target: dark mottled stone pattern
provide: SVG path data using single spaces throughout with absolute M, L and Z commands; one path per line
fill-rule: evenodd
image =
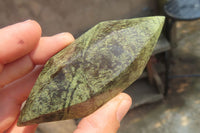
M 24 125 L 59 120 L 83 117 L 93 112 L 106 102 L 128 87 L 132 83 L 140 76 L 151 54 L 159 36 L 164 22 L 164 17 L 160 16 L 151 17 L 131 19 L 107 21 L 99 23 L 77 39 L 70 45 L 49 59 L 35 84 L 21 113 L 19 118 L 18 125 Z

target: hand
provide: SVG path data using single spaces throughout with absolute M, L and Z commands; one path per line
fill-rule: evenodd
M 37 125 L 35 125 L 24 127 L 17 127 L 16 124 L 17 120 L 20 110 L 21 105 L 27 98 L 34 83 L 42 68 L 42 67 L 37 65 L 42 65 L 53 55 L 68 45 L 74 40 L 73 36 L 69 33 L 63 33 L 59 34 L 49 37 L 41 37 L 41 29 L 38 23 L 31 20 L 19 23 L 0 29 L 0 90 L 0 133 L 6 130 L 16 133 L 25 132 L 29 133 L 33 132 Z
M 124 93 L 121 93 L 115 97 L 108 102 L 96 111 L 90 115 L 82 119 L 79 124 L 77 128 L 74 132 L 75 133 L 116 133 L 118 129 L 120 126 L 120 122 L 125 115 L 128 111 L 132 103 L 130 96 Z
M 26 100 L 39 74 L 42 69 L 42 65 L 44 65 L 47 60 L 56 53 L 74 41 L 73 36 L 69 33 L 63 33 L 59 34 L 49 37 L 41 37 L 41 29 L 38 23 L 31 20 L 19 23 L 0 29 L 0 95 L 0 132 L 6 131 L 9 133 L 32 133 L 36 131 L 37 125 L 33 125 L 24 127 L 17 127 L 16 125 L 22 103 Z M 129 96 L 122 93 L 114 98 L 98 110 L 92 114 L 86 117 L 82 120 L 78 126 L 76 133 L 91 132 L 116 132 L 119 126 L 119 122 L 128 110 L 131 104 L 131 100 Z

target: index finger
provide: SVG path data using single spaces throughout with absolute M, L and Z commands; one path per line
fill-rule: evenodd
M 2 67 L 2 64 L 6 64 L 11 62 L 23 56 L 32 51 L 33 48 L 35 47 L 39 40 L 41 35 L 41 28 L 39 24 L 35 21 L 31 20 L 29 20 L 19 23 L 0 29 L 0 63 Z

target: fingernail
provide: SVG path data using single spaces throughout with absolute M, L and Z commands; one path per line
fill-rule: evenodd
M 74 41 L 74 39 L 72 35 L 68 32 L 64 32 L 62 33 L 57 34 L 54 36 L 58 36 L 60 39 L 64 40 L 65 43 L 66 41 L 66 45 L 67 45 L 73 41 Z
M 72 35 L 68 32 L 64 32 L 56 34 L 56 37 L 58 35 L 64 37 L 68 37 Z
M 132 103 L 130 102 L 132 101 L 127 100 L 123 100 L 120 104 L 117 110 L 117 120 L 120 122 L 128 111 Z
M 30 22 L 31 20 L 32 19 L 28 19 L 22 22 L 23 23 Z

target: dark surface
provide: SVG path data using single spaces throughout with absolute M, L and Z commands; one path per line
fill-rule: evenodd
M 167 15 L 173 19 L 180 20 L 192 20 L 199 19 L 200 17 L 200 0 L 170 0 L 169 3 L 168 1 L 164 7 L 164 10 Z
M 140 79 L 135 82 L 124 91 L 126 93 L 130 95 L 133 101 L 133 103 L 131 107 L 131 109 L 135 107 L 136 107 L 140 106 L 144 104 L 153 103 L 159 101 L 163 99 L 163 95 L 160 93 L 158 91 L 155 86 L 150 85 L 148 81 L 146 80 L 148 79 Z

